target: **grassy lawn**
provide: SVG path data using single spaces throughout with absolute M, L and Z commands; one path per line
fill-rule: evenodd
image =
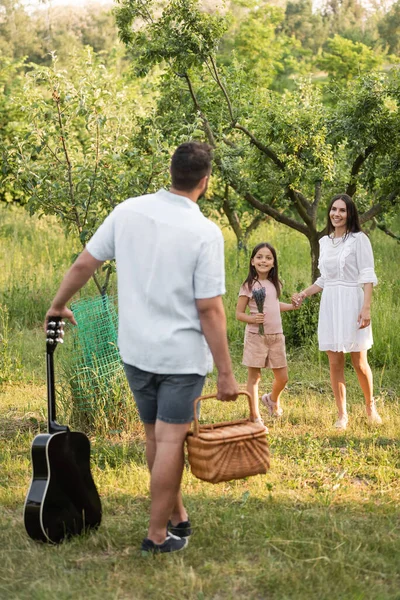
M 393 278 L 393 264 L 398 264 L 399 248 L 378 233 L 373 240 L 381 282 L 374 301 L 375 345 L 371 354 L 378 407 L 385 424 L 377 430 L 366 425 L 361 393 L 350 365 L 347 370 L 350 423 L 346 433 L 334 431 L 335 414 L 326 357 L 318 352 L 312 342 L 307 349 L 289 349 L 289 383 L 283 398 L 284 416 L 278 423 L 267 420 L 272 458 L 269 474 L 213 486 L 197 480 L 185 469 L 182 488 L 194 529 L 188 549 L 174 556 L 143 557 L 138 549 L 147 529 L 149 507 L 148 490 L 149 479 L 145 463 L 143 433 L 133 406 L 128 406 L 124 428 L 92 433 L 92 471 L 102 497 L 104 520 L 98 532 L 55 547 L 34 543 L 25 533 L 22 516 L 24 501 L 31 477 L 30 448 L 33 436 L 46 429 L 46 399 L 43 338 L 39 323 L 74 249 L 53 225 L 50 229 L 43 221 L 29 220 L 25 213 L 8 213 L 0 224 L 0 305 L 6 306 L 10 321 L 5 329 L 4 307 L 0 368 L 0 599 L 36 600 L 97 599 L 107 600 L 154 599 L 314 599 L 375 600 L 400 599 L 400 517 L 400 415 L 398 369 L 398 281 Z M 289 291 L 299 279 L 307 281 L 307 246 L 287 232 L 271 228 L 264 231 L 281 252 L 284 279 Z M 246 370 L 239 365 L 242 330 L 232 318 L 238 286 L 246 271 L 245 261 L 239 271 L 228 246 L 228 292 L 226 300 L 231 344 L 238 381 L 245 387 Z M 229 420 L 247 414 L 244 400 L 233 403 L 206 402 L 202 408 L 202 420 Z M 60 402 L 60 421 L 69 420 L 68 405 Z M 68 349 L 67 344 L 55 354 L 56 370 Z M 270 374 L 265 373 L 260 392 L 269 391 Z M 205 394 L 215 390 L 214 374 L 208 379 Z
M 86 538 L 75 539 L 58 547 L 48 547 L 32 542 L 25 533 L 22 518 L 23 501 L 30 481 L 30 445 L 35 432 L 45 429 L 45 389 L 43 384 L 12 385 L 4 388 L 0 396 L 1 464 L 0 487 L 0 598 L 36 599 L 67 598 L 141 599 L 150 598 L 297 598 L 389 599 L 399 598 L 400 581 L 398 558 L 400 554 L 399 485 L 400 455 L 400 413 L 398 399 L 388 397 L 379 405 L 386 424 L 378 430 L 367 427 L 354 375 L 349 371 L 351 425 L 345 434 L 333 431 L 334 412 L 326 367 L 308 369 L 306 381 L 302 361 L 292 361 L 292 382 L 285 395 L 285 415 L 281 422 L 269 423 L 272 467 L 268 475 L 213 486 L 196 480 L 187 468 L 184 475 L 183 489 L 195 531 L 187 551 L 174 556 L 142 557 L 138 548 L 145 534 L 149 508 L 148 483 L 141 426 L 133 420 L 128 433 L 92 439 L 93 472 L 103 500 L 104 521 L 98 532 Z M 209 401 L 203 405 L 202 418 L 220 420 L 245 414 L 245 402 L 226 404 Z M 243 369 L 238 367 L 238 378 L 244 383 Z M 210 379 L 207 391 L 214 387 Z

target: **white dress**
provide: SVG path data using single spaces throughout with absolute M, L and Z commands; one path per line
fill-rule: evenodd
M 350 234 L 338 243 L 329 236 L 324 236 L 320 241 L 320 256 L 318 265 L 321 275 L 315 282 L 319 287 L 323 288 L 319 314 L 318 333 L 319 349 L 323 351 L 347 352 L 359 352 L 371 348 L 373 342 L 371 325 L 361 330 L 357 324 L 358 316 L 363 305 L 364 295 L 362 287 L 365 283 L 377 284 L 377 279 L 374 269 L 374 261 L 372 249 L 369 238 L 362 232 Z

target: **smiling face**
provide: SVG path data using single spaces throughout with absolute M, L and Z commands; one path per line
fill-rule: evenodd
M 332 225 L 335 228 L 336 232 L 341 234 L 346 232 L 347 228 L 347 209 L 346 204 L 343 200 L 339 199 L 332 204 L 329 214 Z
M 274 259 L 273 255 L 271 251 L 268 247 L 261 247 L 257 252 L 251 261 L 251 265 L 256 269 L 258 275 L 262 278 L 266 278 L 271 269 L 274 267 Z

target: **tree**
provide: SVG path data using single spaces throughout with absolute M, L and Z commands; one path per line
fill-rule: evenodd
M 18 107 L 14 100 L 14 95 L 18 94 L 23 88 L 24 65 L 23 61 L 14 61 L 11 59 L 0 55 L 0 151 L 1 161 L 0 180 L 1 184 L 0 191 L 0 201 L 9 203 L 14 202 L 25 203 L 25 198 L 23 190 L 16 188 L 13 174 L 15 170 L 13 158 L 14 154 L 12 150 L 16 138 L 24 128 L 24 116 L 22 112 Z
M 309 82 L 301 82 L 295 92 L 281 95 L 253 84 L 252 78 L 237 63 L 221 69 L 217 64 L 218 46 L 227 24 L 221 15 L 204 13 L 196 0 L 172 0 L 156 14 L 154 2 L 143 3 L 138 0 L 122 0 L 116 16 L 121 38 L 139 62 L 141 71 L 145 72 L 156 64 L 165 66 L 165 74 L 160 91 L 158 119 L 162 119 L 166 134 L 182 135 L 183 129 L 199 123 L 207 140 L 215 147 L 216 163 L 221 179 L 234 191 L 242 204 L 271 217 L 306 236 L 310 245 L 313 279 L 316 275 L 319 251 L 318 239 L 324 234 L 325 219 L 319 213 L 333 192 L 344 191 L 356 197 L 361 213 L 361 221 L 365 222 L 394 206 L 399 194 L 399 175 L 386 167 L 397 160 L 400 148 L 398 109 L 399 79 L 397 75 L 369 75 L 337 90 L 338 102 L 334 107 L 324 105 L 317 89 Z
M 144 150 L 132 147 L 131 140 L 136 128 L 135 112 L 141 112 L 140 104 L 133 101 L 132 90 L 111 66 L 107 68 L 88 48 L 85 52 L 75 55 L 69 71 L 59 70 L 55 56 L 52 67 L 35 67 L 27 74 L 24 90 L 13 100 L 25 117 L 23 129 L 15 133 L 7 148 L 10 168 L 6 178 L 27 197 L 27 208 L 32 213 L 55 215 L 61 220 L 66 231 L 78 236 L 83 247 L 105 217 L 116 204 L 130 196 L 139 195 L 147 191 L 155 173 L 158 173 L 159 149 L 155 160 L 143 160 L 143 155 L 150 156 Z M 100 292 L 105 294 L 112 267 L 108 265 L 105 270 L 105 279 L 101 282 L 98 276 L 93 277 Z
M 378 30 L 381 37 L 389 47 L 389 52 L 398 55 L 400 51 L 400 2 L 398 1 L 393 4 L 391 8 L 378 24 Z
M 284 26 L 285 15 L 283 9 L 267 4 L 261 5 L 257 3 L 252 8 L 234 18 L 229 18 L 229 26 L 221 41 L 218 54 L 221 65 L 230 65 L 234 59 L 239 60 L 245 69 L 252 73 L 253 77 L 258 79 L 260 85 L 277 88 L 283 84 L 287 87 L 288 78 L 295 74 L 304 74 L 310 71 L 312 63 L 310 59 L 310 52 L 302 49 L 300 41 L 293 35 L 287 35 Z
M 318 66 L 329 73 L 330 78 L 340 83 L 346 82 L 362 74 L 367 73 L 381 65 L 383 61 L 383 55 L 369 48 L 365 45 L 359 42 L 353 42 L 338 35 L 336 35 L 327 41 L 326 45 L 326 49 L 322 54 L 318 61 Z
M 313 12 L 312 1 L 308 0 L 289 1 L 286 3 L 284 29 L 288 36 L 293 37 L 300 41 L 303 47 L 312 50 L 314 54 L 320 49 L 326 40 L 329 34 L 329 23 L 327 19 L 324 19 L 320 11 Z
M 40 41 L 38 40 L 33 22 L 25 10 L 23 2 L 11 0 L 0 0 L 0 55 L 13 59 L 20 59 L 29 54 L 36 57 L 40 51 Z

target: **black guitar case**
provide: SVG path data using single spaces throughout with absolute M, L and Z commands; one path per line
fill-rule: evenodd
M 24 522 L 27 533 L 34 540 L 56 544 L 71 536 L 80 534 L 96 528 L 100 525 L 102 514 L 101 501 L 90 471 L 90 442 L 85 434 L 78 432 L 71 432 L 67 426 L 56 423 L 56 413 L 53 354 L 58 342 L 62 342 L 62 320 L 58 317 L 50 317 L 48 325 L 46 348 L 48 412 L 48 434 L 38 434 L 33 441 L 31 450 L 33 473 L 31 484 L 26 499 L 24 509 Z

